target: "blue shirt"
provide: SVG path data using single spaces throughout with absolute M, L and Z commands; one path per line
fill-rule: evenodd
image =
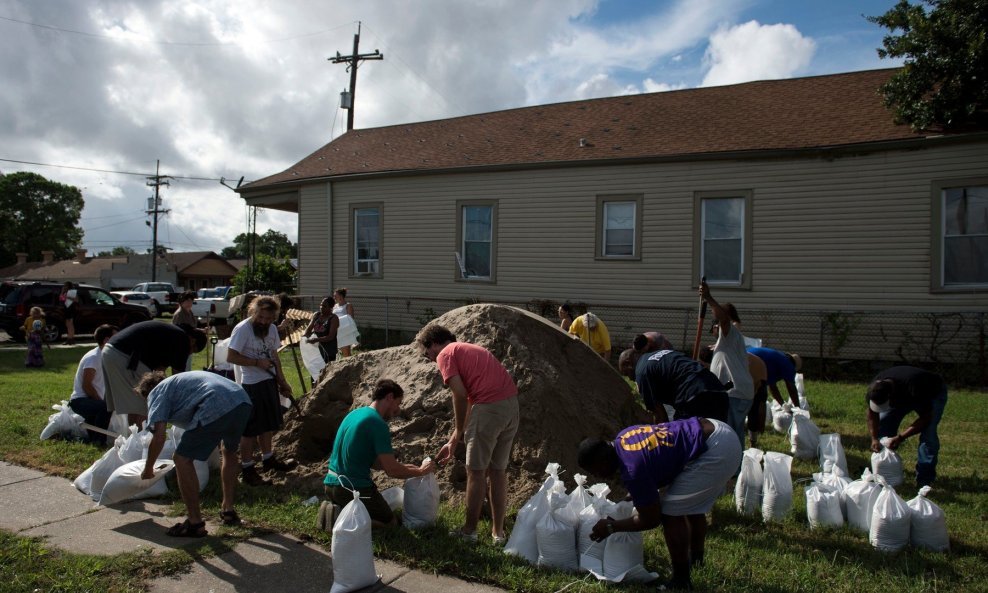
M 686 464 L 707 450 L 700 418 L 691 418 L 654 425 L 638 425 L 629 427 L 620 432 L 614 441 L 614 447 L 621 465 L 620 469 L 622 480 L 636 507 L 641 508 L 655 503 L 659 498 L 658 490 L 670 484 L 682 471 Z
M 747 348 L 747 352 L 752 354 L 760 358 L 765 363 L 767 372 L 767 383 L 772 386 L 780 380 L 784 380 L 790 383 L 795 381 L 796 370 L 794 365 L 786 354 L 780 351 L 774 349 L 761 347 Z
M 344 486 L 348 488 L 363 488 L 373 486 L 371 475 L 371 468 L 379 455 L 393 453 L 390 432 L 386 422 L 374 408 L 367 406 L 352 411 L 346 416 L 337 431 L 328 466 L 330 471 L 324 481 L 325 486 Z M 345 476 L 342 482 L 336 475 Z
M 169 422 L 184 429 L 192 429 L 214 422 L 238 406 L 244 404 L 251 405 L 249 396 L 240 385 L 217 374 L 203 371 L 191 371 L 170 376 L 155 387 L 148 396 L 148 424 L 152 426 L 158 422 Z

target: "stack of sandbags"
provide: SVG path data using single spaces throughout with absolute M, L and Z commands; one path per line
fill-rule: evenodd
M 87 431 L 80 425 L 85 421 L 82 417 L 72 411 L 66 400 L 62 400 L 59 404 L 55 404 L 51 407 L 56 412 L 49 416 L 48 423 L 44 428 L 40 434 L 40 440 L 47 440 L 56 436 L 67 439 L 83 439 L 87 437 Z
M 560 469 L 560 463 L 548 463 L 545 472 L 548 476 L 537 493 L 532 496 L 518 512 L 515 523 L 504 550 L 506 554 L 518 556 L 533 564 L 538 561 L 538 547 L 536 537 L 536 526 L 548 510 L 547 493 L 561 482 L 558 476 Z

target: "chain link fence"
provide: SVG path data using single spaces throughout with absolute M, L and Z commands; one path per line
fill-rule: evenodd
M 804 371 L 811 376 L 831 380 L 867 380 L 884 368 L 897 364 L 911 364 L 939 372 L 952 384 L 988 388 L 988 364 L 987 355 L 988 315 L 984 312 L 951 312 L 751 310 L 740 310 L 743 332 L 747 337 L 761 339 L 764 346 L 801 355 L 804 359 Z M 362 347 L 372 349 L 410 343 L 418 329 L 436 317 L 469 303 L 462 300 L 413 297 L 361 297 L 354 302 Z M 646 331 L 661 331 L 679 350 L 690 352 L 697 329 L 697 308 L 632 306 L 591 303 L 570 303 L 579 314 L 591 310 L 607 324 L 611 337 L 613 362 L 622 349 L 627 348 L 636 334 Z M 533 299 L 526 302 L 498 302 L 524 309 L 558 323 L 556 311 L 561 302 Z M 312 296 L 297 296 L 295 307 L 315 311 L 324 295 Z M 702 344 L 713 344 L 714 338 L 709 330 L 714 317 L 708 312 L 702 335 Z

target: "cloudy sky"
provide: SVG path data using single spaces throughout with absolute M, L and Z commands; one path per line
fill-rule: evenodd
M 176 250 L 219 250 L 247 228 L 244 202 L 217 180 L 257 179 L 283 170 L 345 131 L 346 112 L 339 109 L 339 92 L 349 83 L 346 70 L 326 59 L 351 50 L 358 21 L 362 23 L 360 52 L 382 51 L 384 60 L 364 62 L 359 71 L 355 127 L 366 128 L 571 100 L 897 66 L 876 56 L 884 31 L 863 18 L 888 11 L 895 0 L 831 0 L 824 2 L 781 0 L 363 0 L 359 2 L 291 0 L 0 0 L 0 172 L 27 170 L 82 188 L 86 204 L 81 223 L 85 230 L 84 246 L 94 253 L 122 244 L 143 252 L 152 242 L 145 212 L 150 189 L 144 184 L 160 159 L 162 173 L 175 177 L 162 192 L 163 206 L 171 211 L 161 221 L 159 241 Z M 272 227 L 296 240 L 296 216 L 269 210 L 258 215 L 258 233 Z

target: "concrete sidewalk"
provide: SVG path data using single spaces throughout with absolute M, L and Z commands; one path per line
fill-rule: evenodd
M 24 536 L 44 537 L 52 545 L 70 552 L 99 555 L 114 555 L 143 547 L 158 551 L 175 549 L 201 540 L 168 537 L 163 532 L 177 519 L 165 516 L 169 506 L 152 501 L 134 501 L 110 508 L 96 507 L 90 498 L 77 490 L 67 479 L 48 476 L 44 473 L 0 462 L 0 528 Z M 332 558 L 327 550 L 289 535 L 270 534 L 237 544 L 232 550 L 214 557 L 196 561 L 189 572 L 152 581 L 149 590 L 156 593 L 207 592 L 211 593 L 292 591 L 296 593 L 327 593 L 333 582 Z M 412 570 L 392 562 L 376 560 L 375 567 L 382 580 L 364 592 L 434 593 L 438 591 L 461 593 L 498 593 L 499 589 Z M 206 525 L 212 534 L 219 526 L 211 522 Z

